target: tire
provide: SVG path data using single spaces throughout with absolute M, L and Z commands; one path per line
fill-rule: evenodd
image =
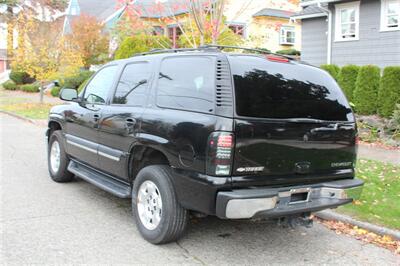
M 178 240 L 184 234 L 187 227 L 189 216 L 188 211 L 181 206 L 178 201 L 176 195 L 172 182 L 171 170 L 169 166 L 163 165 L 154 165 L 143 168 L 136 177 L 132 191 L 132 207 L 133 213 L 137 227 L 142 237 L 151 243 L 156 244 L 162 244 Z M 147 196 L 151 194 L 158 195 L 161 199 L 162 204 L 161 211 L 159 212 L 157 207 L 155 207 L 156 213 L 160 213 L 160 219 L 153 219 L 155 220 L 159 220 L 159 223 L 147 224 L 143 221 L 143 202 L 143 196 Z M 151 188 L 153 183 L 156 187 L 156 193 L 150 193 L 144 194 L 139 192 L 139 189 L 148 187 Z M 154 199 L 154 205 L 156 201 Z M 142 215 L 139 214 L 140 211 Z
M 61 131 L 54 131 L 51 135 L 49 140 L 48 149 L 48 170 L 51 177 L 53 181 L 61 183 L 69 182 L 73 179 L 74 175 L 67 170 L 68 165 L 70 161 L 65 151 L 63 143 L 63 139 Z M 58 153 L 53 150 L 52 152 L 53 145 L 56 146 L 58 145 L 59 151 L 59 159 L 58 168 L 57 165 L 52 159 L 52 153 Z

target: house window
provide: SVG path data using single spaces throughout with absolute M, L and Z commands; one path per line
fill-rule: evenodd
M 400 15 L 400 0 L 382 0 L 381 3 L 381 30 L 386 31 L 392 30 L 396 30 L 400 29 L 400 23 L 399 25 Z
M 283 45 L 294 45 L 295 41 L 295 27 L 291 26 L 282 26 L 280 30 L 280 44 Z
M 164 34 L 164 28 L 160 26 L 155 26 L 154 25 L 152 34 L 158 36 L 163 36 Z
M 230 29 L 236 34 L 242 37 L 243 39 L 245 30 L 245 25 L 241 24 L 229 24 L 228 27 Z
M 182 33 L 181 29 L 176 25 L 171 25 L 173 26 L 168 26 L 168 36 L 172 43 L 172 47 L 174 48 L 178 48 L 178 43 L 179 37 Z
M 335 41 L 339 41 L 358 40 L 359 36 L 359 2 L 349 2 L 351 3 L 339 4 L 335 5 L 335 22 L 336 20 L 335 27 Z

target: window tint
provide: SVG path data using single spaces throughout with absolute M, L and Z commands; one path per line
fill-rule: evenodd
M 264 58 L 252 56 L 231 56 L 230 59 L 232 72 L 234 77 L 236 108 L 236 113 L 241 116 L 271 118 L 277 119 L 296 118 L 305 118 L 335 121 L 353 121 L 353 116 L 350 108 L 342 92 L 336 83 L 327 73 L 310 66 L 293 63 L 281 63 L 271 62 Z
M 120 79 L 118 83 L 116 91 L 113 100 L 113 104 L 125 104 L 133 106 L 144 106 L 146 100 L 146 96 L 150 74 L 149 63 L 133 63 L 127 65 L 124 69 Z
M 96 104 L 104 104 L 107 98 L 107 95 L 113 84 L 117 69 L 116 65 L 113 66 L 109 66 L 102 69 L 97 72 L 93 78 L 88 84 L 85 89 L 84 98 L 86 102 Z
M 158 105 L 165 107 L 206 112 L 212 112 L 214 107 L 215 73 L 215 59 L 211 57 L 199 56 L 194 57 L 175 57 L 164 59 L 161 65 L 161 69 L 159 75 L 158 84 L 157 101 Z

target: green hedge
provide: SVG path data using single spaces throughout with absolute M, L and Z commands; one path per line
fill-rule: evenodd
M 282 49 L 284 50 L 280 50 L 276 51 L 277 54 L 290 55 L 296 56 L 300 56 L 301 54 L 301 52 L 295 49 Z
M 65 78 L 62 84 L 63 87 L 72 88 L 77 89 L 84 81 L 88 79 L 92 76 L 94 72 L 93 71 L 83 70 L 85 71 L 80 71 L 77 75 Z
M 384 68 L 382 77 L 378 94 L 378 114 L 384 117 L 389 117 L 392 115 L 396 105 L 396 103 L 400 103 L 400 66 L 391 66 Z
M 78 88 L 77 91 L 78 89 L 78 93 L 82 92 L 82 91 L 88 82 L 90 78 L 89 78 L 83 82 Z
M 54 97 L 58 97 L 61 89 L 61 88 L 56 86 L 51 89 L 50 94 Z
M 18 87 L 14 81 L 10 80 L 7 81 L 2 84 L 2 85 L 5 90 L 17 90 L 18 88 Z
M 355 88 L 357 77 L 359 70 L 359 66 L 353 65 L 347 65 L 342 67 L 339 73 L 338 78 L 338 82 L 341 88 L 345 94 L 348 100 L 348 101 L 352 102 L 353 100 L 353 96 Z
M 323 69 L 326 71 L 336 80 L 338 80 L 338 75 L 340 71 L 340 67 L 334 64 L 324 64 L 319 67 Z
M 378 92 L 380 81 L 380 71 L 379 67 L 371 65 L 368 65 L 360 67 L 356 82 L 356 86 L 354 91 L 353 100 L 354 98 L 355 109 L 357 113 L 367 115 L 376 113 L 378 105 L 377 103 L 378 99 Z
M 156 36 L 140 35 L 132 36 L 127 38 L 123 40 L 120 46 L 115 53 L 115 59 L 122 59 L 132 57 L 134 54 L 146 52 L 158 48 L 164 48 L 160 45 L 164 43 L 169 45 L 170 41 L 167 37 L 163 36 Z
M 26 84 L 21 86 L 20 85 L 20 89 L 25 92 L 39 92 L 39 85 L 37 84 Z
M 16 84 L 20 85 L 24 84 L 33 83 L 35 80 L 29 76 L 30 75 L 25 72 L 21 71 L 11 71 L 10 76 L 9 74 L 10 79 L 16 83 Z

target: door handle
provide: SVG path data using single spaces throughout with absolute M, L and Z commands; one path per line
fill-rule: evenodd
M 96 122 L 98 122 L 101 116 L 99 115 L 101 114 L 94 114 L 93 116 L 93 120 Z
M 135 125 L 136 123 L 136 119 L 132 118 L 127 118 L 125 121 L 126 125 L 129 127 L 131 127 Z

